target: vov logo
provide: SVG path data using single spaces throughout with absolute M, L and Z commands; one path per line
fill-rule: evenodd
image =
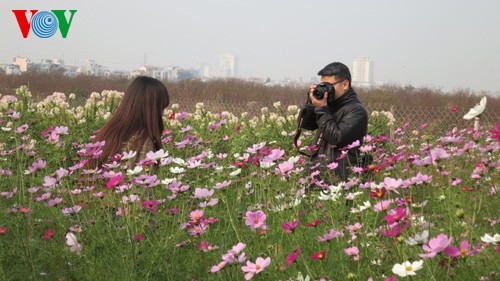
M 66 38 L 70 27 L 72 23 L 73 17 L 77 10 L 69 10 L 71 15 L 68 21 L 65 15 L 66 10 L 56 10 L 46 11 L 30 10 L 31 14 L 31 17 L 29 21 L 26 15 L 27 10 L 11 10 L 15 15 L 22 34 L 23 38 L 27 38 L 30 30 L 31 29 L 35 35 L 41 38 L 48 38 L 53 36 L 58 29 L 59 29 L 63 38 Z

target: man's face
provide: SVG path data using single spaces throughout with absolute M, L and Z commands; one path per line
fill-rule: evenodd
M 335 90 L 335 99 L 336 99 L 342 96 L 349 88 L 349 81 L 347 80 L 339 80 L 334 76 L 321 76 L 321 82 L 328 82 L 332 84 Z

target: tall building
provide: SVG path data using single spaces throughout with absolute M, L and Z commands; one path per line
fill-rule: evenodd
M 228 77 L 238 77 L 238 57 L 229 53 L 226 53 L 220 56 L 220 67 L 228 69 Z
M 374 65 L 373 60 L 369 57 L 359 57 L 354 60 L 353 64 L 352 73 L 352 78 L 353 86 L 364 87 L 371 87 L 373 84 L 374 78 L 373 80 L 374 74 Z

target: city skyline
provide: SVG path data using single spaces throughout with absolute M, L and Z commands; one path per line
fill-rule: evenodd
M 146 53 L 148 64 L 163 66 L 169 65 L 187 67 L 203 64 L 217 64 L 220 54 L 228 52 L 239 56 L 239 77 L 268 77 L 274 80 L 287 78 L 308 80 L 316 75 L 318 70 L 333 61 L 344 62 L 353 72 L 353 61 L 360 56 L 371 57 L 376 63 L 376 74 L 374 81 L 419 87 L 429 87 L 449 91 L 462 88 L 500 94 L 500 82 L 497 78 L 497 66 L 500 62 L 500 39 L 496 34 L 500 21 L 496 14 L 500 7 L 500 1 L 484 0 L 480 5 L 463 0 L 454 1 L 446 0 L 435 2 L 430 0 L 397 2 L 382 0 L 376 2 L 359 0 L 349 2 L 320 0 L 312 2 L 278 0 L 245 2 L 224 0 L 215 0 L 208 3 L 201 1 L 146 1 L 139 3 L 129 0 L 122 1 L 119 5 L 93 0 L 78 0 L 63 3 L 52 0 L 27 0 L 23 2 L 1 2 L 0 7 L 1 38 L 0 63 L 11 63 L 12 58 L 18 56 L 30 57 L 34 61 L 49 58 L 63 58 L 67 64 L 79 64 L 88 60 L 94 60 L 112 69 L 131 70 L 143 64 Z M 12 9 L 77 9 L 70 30 L 64 40 L 57 32 L 52 38 L 42 39 L 32 35 L 23 39 Z M 337 11 L 332 14 L 322 14 L 321 11 Z

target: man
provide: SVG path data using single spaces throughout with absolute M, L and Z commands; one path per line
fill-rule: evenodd
M 314 130 L 318 129 L 313 142 L 317 150 L 315 154 L 311 157 L 311 161 L 315 162 L 320 164 L 321 177 L 325 183 L 331 183 L 327 176 L 333 168 L 333 176 L 345 182 L 349 176 L 352 166 L 359 166 L 359 146 L 348 149 L 347 146 L 352 144 L 357 141 L 361 145 L 367 132 L 368 120 L 368 112 L 358 98 L 358 97 L 351 85 L 351 75 L 348 67 L 339 62 L 334 62 L 326 66 L 317 73 L 321 76 L 321 82 L 332 84 L 326 86 L 333 86 L 333 93 L 325 92 L 323 98 L 318 100 L 313 93 L 318 85 L 312 85 L 309 90 L 307 102 L 301 110 L 301 114 L 302 118 L 301 127 L 308 130 Z M 334 169 L 335 164 L 330 165 L 333 161 L 339 165 Z M 328 98 L 328 95 L 334 95 Z

